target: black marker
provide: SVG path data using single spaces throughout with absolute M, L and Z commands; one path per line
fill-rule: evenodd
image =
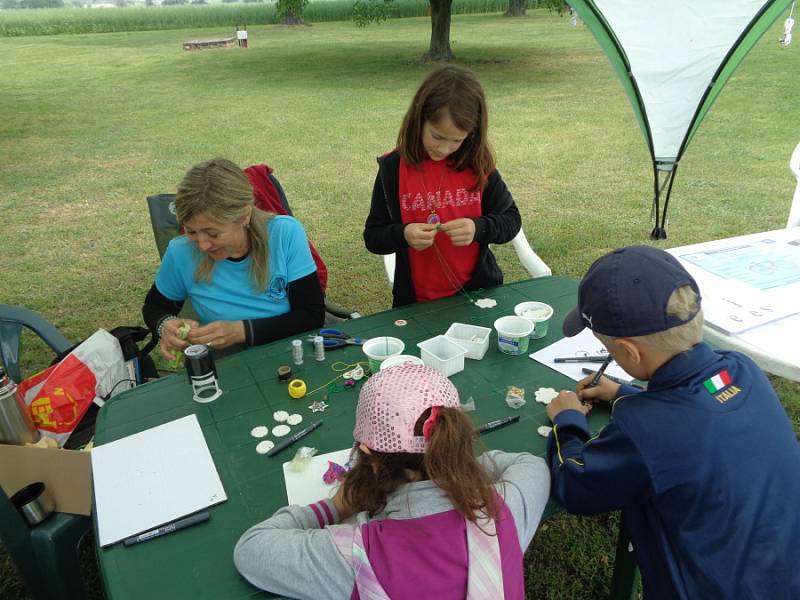
M 206 511 L 197 513 L 176 521 L 162 526 L 156 529 L 142 533 L 138 535 L 130 537 L 124 540 L 124 546 L 130 546 L 180 530 L 184 529 L 193 525 L 204 522 L 210 519 L 210 513 Z
M 604 372 L 613 360 L 611 355 L 609 354 L 605 361 L 602 364 L 599 369 L 595 374 L 591 381 L 587 387 L 592 388 L 598 385 L 600 379 Z
M 507 425 L 519 421 L 520 417 L 519 415 L 514 415 L 486 423 L 486 424 L 480 426 L 476 429 L 476 433 L 481 434 L 486 432 L 493 431 Z
M 606 378 L 616 383 L 624 385 L 629 385 L 643 390 L 642 386 L 636 384 L 617 377 L 606 374 L 603 374 Z M 585 374 L 595 374 L 596 372 L 595 370 L 588 368 L 583 368 L 582 371 Z
M 269 457 L 273 456 L 291 445 L 320 426 L 322 425 L 322 420 L 315 423 L 293 435 L 281 443 L 275 446 L 265 454 Z
M 598 356 L 572 357 L 563 357 L 555 358 L 552 360 L 556 363 L 602 363 L 607 359 L 607 355 L 600 355 Z

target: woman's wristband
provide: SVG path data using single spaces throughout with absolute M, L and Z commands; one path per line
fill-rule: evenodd
M 167 315 L 161 319 L 158 323 L 156 331 L 157 339 L 161 339 L 163 331 L 164 326 L 167 321 L 173 320 L 177 320 L 178 317 L 171 315 Z

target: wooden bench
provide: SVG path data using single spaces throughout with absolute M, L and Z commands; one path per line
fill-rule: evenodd
M 183 50 L 195 50 L 212 48 L 231 47 L 236 43 L 236 37 L 230 37 L 226 38 L 211 39 L 199 40 L 192 40 L 183 43 Z

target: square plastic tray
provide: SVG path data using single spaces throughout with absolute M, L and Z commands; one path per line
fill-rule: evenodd
M 492 330 L 490 328 L 454 322 L 449 328 L 445 334 L 446 337 L 461 346 L 467 351 L 466 358 L 481 360 L 487 351 Z
M 425 364 L 435 369 L 447 377 L 464 370 L 464 358 L 467 352 L 462 346 L 443 335 L 439 335 L 417 344 L 420 349 L 420 355 Z

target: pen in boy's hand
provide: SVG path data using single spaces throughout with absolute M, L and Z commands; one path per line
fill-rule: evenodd
M 601 377 L 608 366 L 609 366 L 613 359 L 611 355 L 608 356 L 597 371 L 591 381 L 586 388 L 592 388 L 598 385 Z
M 603 376 L 612 381 L 619 384 L 624 385 L 628 385 L 640 389 L 644 389 L 640 385 L 633 383 L 617 377 L 609 375 L 604 373 Z M 585 374 L 593 375 L 597 372 L 592 369 L 584 367 L 581 371 Z
M 588 385 L 584 389 L 592 388 L 597 386 L 604 372 L 609 365 L 613 359 L 610 353 L 603 362 Z M 585 404 L 588 402 L 582 397 L 580 397 L 581 404 Z

